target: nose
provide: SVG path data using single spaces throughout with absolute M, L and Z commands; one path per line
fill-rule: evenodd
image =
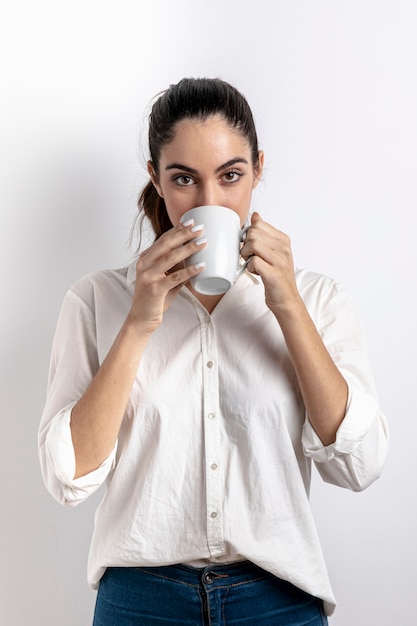
M 198 202 L 199 206 L 214 205 L 220 205 L 222 204 L 220 191 L 218 187 L 215 183 L 207 183 L 200 186 L 198 197 Z

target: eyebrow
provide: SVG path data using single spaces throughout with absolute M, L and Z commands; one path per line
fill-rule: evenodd
M 243 163 L 247 165 L 248 161 L 242 157 L 238 157 L 231 159 L 217 168 L 216 167 L 215 173 L 219 173 L 221 171 L 238 163 Z M 177 163 L 173 163 L 166 166 L 165 171 L 176 169 L 188 172 L 192 174 L 196 174 L 199 172 L 196 169 L 183 164 Z

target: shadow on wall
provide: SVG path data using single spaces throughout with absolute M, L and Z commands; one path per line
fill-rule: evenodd
M 86 583 L 86 562 L 93 521 L 93 512 L 101 494 L 96 494 L 87 504 L 75 510 L 63 509 L 47 493 L 41 479 L 37 451 L 37 431 L 45 399 L 50 350 L 58 314 L 66 290 L 81 275 L 102 267 L 123 265 L 130 256 L 126 246 L 135 210 L 135 189 L 127 198 L 125 177 L 129 174 L 128 166 L 121 166 L 117 155 L 101 155 L 70 142 L 62 142 L 58 149 L 46 149 L 39 155 L 25 155 L 13 164 L 8 164 L 7 188 L 2 233 L 3 244 L 0 373 L 2 408 L 0 431 L 3 442 L 7 442 L 2 453 L 2 501 L 8 514 L 3 518 L 0 545 L 3 566 L 0 583 L 1 623 L 58 623 L 62 626 L 89 623 L 91 616 L 84 613 L 91 608 L 95 596 Z

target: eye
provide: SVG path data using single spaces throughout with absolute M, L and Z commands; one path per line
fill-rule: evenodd
M 186 174 L 181 174 L 173 177 L 174 182 L 179 186 L 189 186 L 195 183 L 192 177 Z
M 223 174 L 223 179 L 228 183 L 234 183 L 238 181 L 243 175 L 243 173 L 239 171 L 235 170 L 231 170 Z

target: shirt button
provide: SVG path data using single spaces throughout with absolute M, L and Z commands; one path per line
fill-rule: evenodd
M 207 324 L 208 323 L 210 322 L 210 317 L 207 316 L 205 320 Z
M 212 519 L 215 519 L 217 516 L 217 512 L 213 511 L 210 515 Z
M 213 363 L 212 361 L 208 361 L 207 363 L 207 367 L 211 369 L 213 367 Z
M 210 412 L 208 415 L 208 418 L 211 420 L 215 419 L 215 414 L 214 412 Z
M 214 463 L 211 465 L 211 470 L 216 470 L 218 466 L 216 465 L 218 464 Z

